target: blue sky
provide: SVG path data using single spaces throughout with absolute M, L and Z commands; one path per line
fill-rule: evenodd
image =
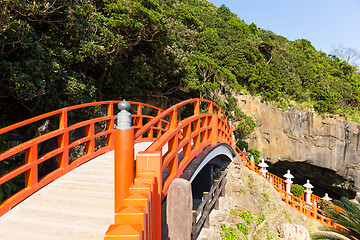
M 345 47 L 356 48 L 360 53 L 360 0 L 270 0 L 208 0 L 218 7 L 224 4 L 241 19 L 249 24 L 253 22 L 262 29 L 269 30 L 290 40 L 301 39 L 306 39 L 310 41 L 315 48 L 329 54 L 334 47 L 341 44 Z

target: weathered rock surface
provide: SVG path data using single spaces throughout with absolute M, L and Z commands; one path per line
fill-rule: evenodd
M 227 235 L 228 239 L 232 236 L 242 239 L 256 240 L 269 239 L 290 239 L 286 236 L 296 236 L 294 239 L 307 239 L 305 238 L 297 238 L 297 236 L 306 236 L 310 233 L 314 233 L 319 232 L 320 223 L 313 219 L 309 219 L 283 202 L 279 193 L 262 177 L 246 168 L 242 161 L 235 158 L 228 168 L 226 191 L 225 197 L 220 197 L 220 206 L 219 210 L 213 210 L 210 214 L 210 228 L 206 229 L 202 229 L 197 239 L 200 240 L 216 240 L 221 239 Z M 295 224 L 300 231 L 287 231 L 290 229 L 281 229 L 284 224 Z M 246 226 L 249 230 L 247 234 L 240 230 L 238 226 L 239 223 Z M 252 215 L 255 219 L 239 216 L 243 212 L 250 213 L 246 216 Z M 233 233 L 226 233 L 223 227 L 234 229 Z
M 295 240 L 293 239 L 302 240 L 311 240 L 311 238 L 308 230 L 304 227 L 300 225 L 296 224 L 283 224 L 281 228 L 280 234 L 283 239 L 284 237 L 284 240 Z
M 348 186 L 351 190 L 359 192 L 360 188 L 360 161 L 359 157 L 360 127 L 358 124 L 321 116 L 310 112 L 306 112 L 292 108 L 285 111 L 272 107 L 249 95 L 238 95 L 238 105 L 245 113 L 254 117 L 258 126 L 254 132 L 248 137 L 247 141 L 250 147 L 257 148 L 266 159 L 272 163 L 280 161 L 295 161 L 306 162 L 310 164 L 333 170 L 338 174 L 344 177 L 348 182 Z

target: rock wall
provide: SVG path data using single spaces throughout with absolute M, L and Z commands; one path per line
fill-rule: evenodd
M 360 188 L 360 163 L 359 154 L 360 126 L 354 123 L 338 120 L 291 108 L 285 111 L 272 107 L 249 95 L 237 95 L 238 105 L 245 113 L 254 117 L 258 126 L 255 130 L 246 140 L 250 147 L 257 148 L 266 159 L 272 163 L 280 161 L 290 161 L 294 162 L 299 161 L 333 170 L 338 174 L 342 176 L 350 183 L 349 187 L 351 190 L 359 192 Z

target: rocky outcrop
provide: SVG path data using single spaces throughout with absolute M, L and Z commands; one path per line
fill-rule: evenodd
M 309 232 L 306 228 L 301 225 L 295 224 L 283 224 L 281 228 L 281 237 L 285 240 L 295 240 L 293 239 L 302 240 L 311 240 L 311 238 Z
M 202 240 L 235 239 L 278 239 L 285 240 L 288 235 L 294 236 L 293 240 L 302 239 L 301 236 L 309 236 L 303 233 L 315 233 L 319 232 L 318 227 L 322 225 L 314 219 L 309 219 L 282 201 L 281 196 L 263 177 L 248 169 L 243 162 L 239 158 L 235 158 L 228 166 L 227 183 L 225 189 L 225 197 L 220 197 L 220 205 L 218 210 L 213 209 L 210 214 L 210 228 L 203 228 L 197 239 Z M 281 227 L 287 224 L 293 224 L 296 223 L 298 227 L 293 231 Z
M 254 117 L 257 124 L 256 130 L 246 139 L 250 147 L 257 148 L 266 159 L 272 163 L 280 161 L 304 162 L 321 167 L 333 170 L 338 174 L 344 177 L 348 182 L 348 187 L 355 191 L 360 191 L 360 161 L 359 156 L 360 126 L 354 123 L 321 116 L 310 112 L 306 112 L 292 108 L 285 111 L 272 107 L 265 103 L 249 95 L 237 95 L 238 105 L 245 113 Z

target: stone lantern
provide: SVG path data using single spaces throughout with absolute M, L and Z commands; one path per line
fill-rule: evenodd
M 292 179 L 295 177 L 290 173 L 290 170 L 287 170 L 287 173 L 284 175 L 283 176 L 285 179 L 285 185 L 286 191 L 287 193 L 291 193 L 291 184 L 293 183 Z
M 266 174 L 268 171 L 266 168 L 268 167 L 268 163 L 267 165 L 264 161 L 264 158 L 261 158 L 261 162 L 258 164 L 259 168 L 259 170 L 265 178 Z
M 305 194 L 306 202 L 310 204 L 311 204 L 311 196 L 313 185 L 311 185 L 309 180 L 307 180 L 307 183 L 303 185 L 305 189 Z
M 325 193 L 325 196 L 321 199 L 327 201 L 331 201 L 332 200 L 328 195 L 328 193 Z

